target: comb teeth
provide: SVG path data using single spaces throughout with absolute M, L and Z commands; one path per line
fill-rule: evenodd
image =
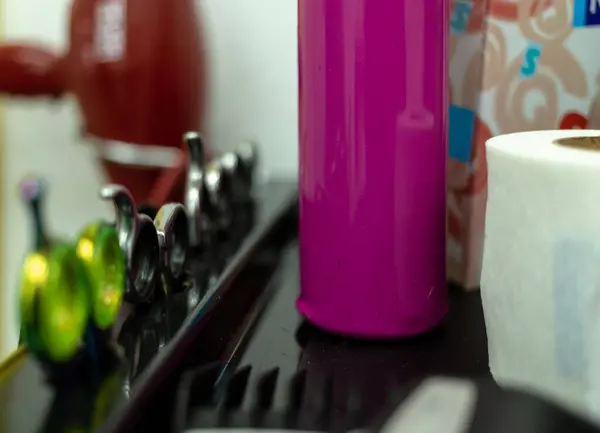
M 267 411 L 272 407 L 279 373 L 279 368 L 274 368 L 266 373 L 259 379 L 256 390 L 256 399 L 255 408 L 259 411 Z
M 197 369 L 185 372 L 181 377 L 179 386 L 176 395 L 175 410 L 173 422 L 173 432 L 182 432 L 186 430 L 190 420 L 191 413 L 195 407 L 209 406 L 214 403 L 214 386 L 222 370 L 222 366 L 218 363 L 214 363 Z
M 213 406 L 216 402 L 214 401 L 215 393 L 214 386 L 221 372 L 221 364 L 212 364 L 208 366 L 204 367 L 191 373 L 192 375 L 190 382 L 188 400 L 188 405 L 193 407 L 196 406 Z
M 288 405 L 287 409 L 289 413 L 294 413 L 300 411 L 302 407 L 303 401 L 306 385 L 306 370 L 302 370 L 297 372 L 290 381 L 289 388 L 288 401 Z
M 224 399 L 224 406 L 226 410 L 236 409 L 240 407 L 243 401 L 252 367 L 247 366 L 239 370 L 238 370 L 232 378 L 228 382 Z
M 274 407 L 276 393 L 280 379 L 280 371 L 278 367 L 258 374 L 256 381 L 251 381 L 252 368 L 248 365 L 240 369 L 228 379 L 220 379 L 223 365 L 215 364 L 186 373 L 182 377 L 177 399 L 176 419 L 174 423 L 177 433 L 193 427 L 211 428 L 256 426 L 260 427 L 300 429 L 322 431 L 328 430 L 334 416 L 334 387 L 336 383 L 331 375 L 327 375 L 318 381 L 311 379 L 309 383 L 306 369 L 296 372 L 289 380 L 285 380 L 285 392 L 286 400 L 281 410 Z M 358 427 L 361 419 L 363 399 L 358 389 L 349 385 L 347 394 L 348 400 L 341 412 L 345 412 L 343 424 L 349 428 Z M 244 402 L 249 392 L 248 387 L 252 387 L 251 406 L 246 411 Z
M 313 409 L 316 414 L 325 416 L 330 412 L 332 408 L 333 398 L 333 392 L 334 386 L 333 376 L 329 376 L 325 378 L 323 387 L 322 392 L 318 392 L 312 397 L 313 405 Z

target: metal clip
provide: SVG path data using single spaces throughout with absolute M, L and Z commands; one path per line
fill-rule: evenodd
M 255 143 L 248 141 L 240 142 L 235 150 L 235 153 L 238 157 L 238 164 L 237 177 L 241 180 L 242 194 L 242 198 L 244 202 L 248 201 L 252 199 L 252 189 L 253 191 L 255 173 L 258 162 L 258 147 Z
M 158 212 L 154 220 L 154 225 L 157 231 L 161 248 L 161 266 L 163 273 L 172 288 L 178 289 L 181 285 L 180 283 L 184 273 L 184 267 L 186 262 L 189 244 L 189 225 L 187 215 L 184 206 L 178 203 L 169 203 L 162 206 Z
M 256 144 L 249 142 L 242 142 L 237 146 L 236 150 L 223 154 L 219 160 L 220 164 L 223 168 L 223 172 L 230 184 L 229 188 L 230 200 L 235 204 L 242 204 L 246 203 L 252 199 L 252 193 L 254 178 L 254 173 L 256 165 L 258 152 Z
M 101 198 L 105 200 L 111 200 L 114 204 L 116 216 L 116 227 L 120 246 L 125 255 L 127 267 L 127 282 L 124 297 L 126 301 L 133 303 L 147 302 L 152 297 L 155 286 L 160 260 L 160 245 L 158 236 L 152 220 L 146 215 L 138 214 L 132 197 L 128 190 L 123 186 L 111 184 L 103 187 L 100 191 Z
M 186 190 L 185 205 L 189 220 L 190 240 L 190 246 L 194 248 L 203 247 L 210 243 L 211 239 L 215 233 L 223 233 L 230 229 L 234 218 L 234 209 L 237 204 L 245 204 L 251 201 L 255 169 L 258 155 L 257 146 L 251 142 L 243 142 L 238 145 L 235 151 L 226 153 L 205 165 L 203 146 L 203 140 L 197 132 L 188 132 L 183 138 L 189 152 L 189 163 Z
M 206 167 L 205 172 L 205 190 L 207 201 L 206 211 L 205 212 L 210 220 L 215 230 L 219 232 L 224 232 L 229 229 L 232 221 L 232 209 L 231 202 L 233 197 L 232 180 L 228 175 L 227 177 L 220 159 L 212 160 Z
M 204 184 L 204 146 L 202 137 L 196 132 L 189 132 L 184 135 L 183 140 L 188 149 L 189 157 L 185 197 L 185 207 L 189 221 L 189 243 L 192 248 L 199 248 L 202 244 L 202 239 L 204 224 L 202 212 L 202 207 Z

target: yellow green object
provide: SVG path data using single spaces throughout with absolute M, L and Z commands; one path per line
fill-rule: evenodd
M 123 379 L 120 373 L 113 373 L 103 381 L 100 388 L 96 394 L 91 420 L 90 430 L 95 431 L 100 430 L 100 428 L 105 421 L 112 408 L 119 402 L 119 395 L 122 390 Z
M 104 223 L 94 223 L 85 228 L 75 243 L 53 242 L 47 232 L 42 210 L 46 191 L 42 180 L 36 177 L 27 177 L 20 183 L 21 199 L 27 205 L 33 224 L 33 252 L 27 255 L 22 267 L 18 298 L 21 321 L 21 339 L 38 358 L 45 362 L 62 363 L 70 360 L 84 344 L 84 338 L 93 335 L 88 327 L 94 327 L 100 330 L 108 330 L 115 321 L 123 299 L 126 270 L 125 260 L 118 241 L 118 235 L 114 227 Z
M 105 223 L 98 222 L 91 224 L 85 228 L 79 237 L 76 246 L 77 256 L 86 268 L 89 286 L 91 315 L 94 326 L 101 330 L 107 330 L 114 324 L 123 300 L 126 277 L 126 267 L 124 254 L 119 245 L 118 234 L 115 228 Z
M 47 283 L 48 273 L 48 263 L 47 254 L 40 252 L 35 252 L 26 256 L 21 270 L 21 274 L 19 292 L 19 308 L 21 323 L 21 341 L 26 344 L 33 353 L 38 354 L 44 350 L 36 328 L 38 323 L 36 310 L 39 305 L 39 295 Z
M 68 361 L 74 356 L 81 346 L 84 333 L 89 321 L 90 305 L 88 294 L 88 279 L 84 265 L 78 258 L 75 247 L 69 244 L 58 242 L 46 248 L 29 254 L 26 258 L 22 268 L 19 302 L 22 328 L 25 342 L 33 352 L 55 363 Z
M 38 358 L 56 363 L 68 362 L 82 346 L 87 327 L 91 325 L 100 330 L 107 330 L 114 324 L 123 300 L 126 274 L 126 266 L 124 256 L 119 244 L 117 231 L 110 225 L 103 223 L 93 223 L 86 227 L 78 238 L 75 244 L 46 242 L 43 247 L 41 243 L 35 251 L 27 255 L 23 264 L 19 292 L 19 306 L 21 321 L 22 340 Z

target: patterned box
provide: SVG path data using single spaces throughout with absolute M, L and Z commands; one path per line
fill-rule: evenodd
M 494 135 L 530 130 L 589 128 L 600 128 L 600 55 L 600 0 L 453 0 L 451 8 L 450 69 L 451 93 L 448 177 L 448 241 L 447 262 L 449 279 L 467 289 L 479 287 L 483 243 L 487 180 L 485 141 Z

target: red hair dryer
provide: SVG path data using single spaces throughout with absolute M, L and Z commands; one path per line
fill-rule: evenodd
M 199 21 L 193 0 L 74 0 L 71 9 L 68 50 L 60 55 L 40 46 L 11 44 L 0 45 L 0 92 L 22 96 L 44 96 L 58 98 L 70 91 L 75 95 L 83 115 L 85 133 L 97 146 L 100 161 L 110 182 L 121 184 L 129 189 L 136 202 L 159 206 L 168 201 L 182 201 L 187 160 L 181 137 L 187 131 L 200 129 L 203 116 L 204 74 L 203 49 Z

